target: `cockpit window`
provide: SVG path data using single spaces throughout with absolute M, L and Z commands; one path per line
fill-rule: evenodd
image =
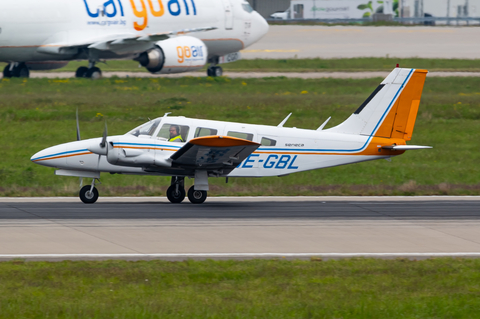
M 161 119 L 157 119 L 159 120 L 153 120 L 142 125 L 127 133 L 138 137 L 138 136 L 143 135 L 152 136 L 156 130 L 158 126 L 161 121 Z
M 254 11 L 250 4 L 248 3 L 242 3 L 242 6 L 245 11 L 249 13 L 253 12 Z

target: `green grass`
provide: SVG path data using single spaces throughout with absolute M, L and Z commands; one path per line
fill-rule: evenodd
M 57 80 L 39 79 L 16 79 L 0 81 L 0 141 L 3 156 L 0 164 L 0 196 L 75 196 L 78 191 L 78 178 L 53 176 L 54 170 L 30 162 L 30 157 L 43 148 L 75 140 L 75 108 L 79 109 L 82 138 L 100 137 L 106 119 L 110 135 L 123 134 L 139 124 L 168 112 L 189 117 L 272 125 L 278 125 L 289 112 L 294 112 L 286 126 L 315 129 L 332 115 L 328 128 L 344 121 L 368 96 L 382 79 L 351 80 L 341 79 L 319 79 L 311 80 L 276 78 L 253 79 L 203 78 L 188 77 L 176 79 L 104 79 L 97 81 L 82 79 Z M 432 150 L 411 151 L 389 162 L 382 160 L 294 174 L 279 178 L 235 178 L 226 185 L 223 179 L 210 179 L 212 195 L 430 195 L 480 194 L 480 143 L 480 78 L 427 78 L 413 139 L 410 144 L 434 146 Z M 104 174 L 99 188 L 101 195 L 163 196 L 170 180 L 165 177 L 126 176 Z
M 332 59 L 262 59 L 242 60 L 232 63 L 222 65 L 225 71 L 244 72 L 325 72 L 346 71 L 350 72 L 371 71 L 390 71 L 395 67 L 397 63 L 401 66 L 423 69 L 427 69 L 431 71 L 453 71 L 480 72 L 480 59 L 469 60 L 455 59 L 435 59 L 413 58 L 402 58 L 387 57 L 383 58 L 354 58 Z M 147 72 L 145 68 L 139 66 L 138 62 L 131 60 L 112 60 L 97 65 L 104 71 Z M 54 70 L 51 72 L 74 72 L 80 66 L 86 65 L 86 61 L 71 61 L 66 68 L 58 70 Z M 198 73 L 205 73 L 206 67 Z
M 145 261 L 135 262 L 117 261 L 95 262 L 73 262 L 69 261 L 54 263 L 17 261 L 0 263 L 0 318 L 277 318 L 480 318 L 480 259 L 434 259 L 421 261 L 395 260 L 351 259 L 322 261 L 314 258 L 310 261 L 264 260 L 234 261 L 187 261 L 183 262 Z

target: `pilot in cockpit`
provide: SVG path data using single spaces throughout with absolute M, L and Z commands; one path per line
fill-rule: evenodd
M 184 142 L 184 141 L 180 133 L 180 129 L 178 125 L 171 125 L 169 130 L 170 136 L 169 140 L 167 141 L 174 142 Z

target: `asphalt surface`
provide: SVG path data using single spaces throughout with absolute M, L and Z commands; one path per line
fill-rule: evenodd
M 437 58 L 480 59 L 480 41 L 474 40 L 479 38 L 480 32 L 480 27 L 451 27 L 443 26 L 439 27 L 417 26 L 396 27 L 334 26 L 296 26 L 271 26 L 268 34 L 259 41 L 242 52 L 242 57 L 246 59 L 264 58 L 271 59 L 306 58 L 344 58 L 367 57 L 389 57 L 408 58 L 412 57 L 427 58 Z
M 276 257 L 305 258 L 312 256 L 335 257 L 363 256 L 384 257 L 406 256 L 425 257 L 440 255 L 480 257 L 480 201 L 478 197 L 454 198 L 326 198 L 219 198 L 209 198 L 204 205 L 183 204 L 175 205 L 158 198 L 124 199 L 104 199 L 93 205 L 85 205 L 74 199 L 39 199 L 31 201 L 27 199 L 4 199 L 0 201 L 0 259 L 25 258 L 30 260 L 105 259 L 120 258 L 129 259 L 240 258 Z

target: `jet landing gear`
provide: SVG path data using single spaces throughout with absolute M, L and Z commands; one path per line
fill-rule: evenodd
M 94 62 L 90 62 L 88 67 L 82 66 L 77 69 L 75 75 L 76 78 L 90 78 L 94 80 L 96 79 L 100 79 L 102 77 L 102 73 L 100 68 L 96 67 Z
M 207 75 L 213 77 L 218 77 L 223 75 L 223 71 L 222 67 L 218 66 L 219 58 L 217 57 L 218 58 L 213 58 L 209 60 L 210 64 L 209 68 L 207 70 Z
M 91 185 L 89 185 L 82 187 L 79 193 L 79 196 L 82 202 L 86 204 L 92 204 L 96 202 L 98 200 L 99 194 L 98 190 L 95 187 L 95 180 L 94 178 Z
M 18 77 L 23 78 L 29 78 L 30 72 L 28 68 L 25 63 L 21 62 L 23 63 L 17 63 L 9 64 L 4 68 L 3 73 L 3 77 L 6 78 Z

